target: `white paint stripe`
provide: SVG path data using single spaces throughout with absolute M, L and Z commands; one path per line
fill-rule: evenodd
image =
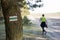
M 17 16 L 10 16 L 9 19 L 9 21 L 17 21 Z
M 11 16 L 8 18 L 17 18 L 17 16 Z

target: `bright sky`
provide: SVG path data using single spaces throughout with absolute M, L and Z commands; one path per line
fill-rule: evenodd
M 60 0 L 42 0 L 44 5 L 42 6 L 44 7 L 34 9 L 34 11 L 30 10 L 31 13 L 51 13 L 60 12 Z M 33 2 L 32 1 L 32 3 L 33 3 Z

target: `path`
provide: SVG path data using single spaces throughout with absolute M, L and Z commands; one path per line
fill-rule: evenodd
M 46 34 L 52 39 L 49 40 L 60 40 L 60 19 L 54 19 L 56 18 L 53 19 L 49 18 L 51 19 L 47 19 L 48 28 L 45 30 L 49 33 Z M 38 28 L 40 24 L 39 21 L 39 20 L 38 17 L 35 21 L 35 22 L 37 25 Z
M 60 19 L 48 19 L 48 28 L 49 26 L 48 30 L 47 28 L 48 34 L 52 39 L 53 40 L 60 40 Z

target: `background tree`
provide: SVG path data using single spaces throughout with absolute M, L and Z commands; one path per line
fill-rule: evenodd
M 25 15 L 26 16 L 30 14 L 28 7 L 27 6 L 27 5 L 26 1 L 25 0 L 21 2 L 20 1 L 17 3 L 21 10 L 22 19 Z
M 22 23 L 21 12 L 18 6 L 17 7 L 17 3 L 16 0 L 1 0 L 1 3 L 3 14 L 5 21 L 5 26 L 6 36 L 6 40 L 22 40 L 22 33 L 23 35 L 22 31 L 23 33 L 22 29 L 23 31 Z M 17 20 L 11 21 L 12 19 L 10 18 L 15 16 L 16 18 L 15 19 Z M 19 0 L 21 1 L 23 0 Z

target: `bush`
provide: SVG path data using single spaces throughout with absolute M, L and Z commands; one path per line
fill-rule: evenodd
M 24 16 L 23 20 L 22 21 L 23 25 L 26 25 L 31 24 L 30 20 L 26 17 L 28 16 Z

